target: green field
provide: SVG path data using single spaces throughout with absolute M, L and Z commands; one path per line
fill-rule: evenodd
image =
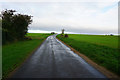
M 69 34 L 69 37 L 67 38 L 59 36 L 61 35 L 56 36 L 67 44 L 69 45 L 81 53 L 85 55 L 98 64 L 117 74 L 120 75 L 120 73 L 119 68 L 120 64 L 118 60 L 120 56 L 119 54 L 118 47 L 118 36 L 112 36 L 96 35 L 89 35 L 73 34 Z
M 47 34 L 33 33 L 29 33 L 25 36 L 28 36 L 32 38 L 32 40 L 23 41 L 19 41 L 14 43 L 10 43 L 6 45 L 3 45 L 2 48 L 2 61 L 3 65 L 2 63 L 3 74 L 3 78 L 7 77 L 10 72 L 12 71 L 22 63 L 29 54 L 30 56 L 30 53 L 36 49 L 49 35 L 50 35 L 52 34 Z

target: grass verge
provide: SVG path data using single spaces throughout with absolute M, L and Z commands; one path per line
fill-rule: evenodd
M 70 34 L 68 38 L 62 37 L 59 35 L 56 37 L 63 41 L 67 44 L 69 45 L 81 53 L 85 55 L 98 64 L 106 68 L 112 72 L 118 75 L 120 75 L 120 73 L 119 68 L 120 64 L 118 60 L 120 56 L 119 53 L 118 48 L 116 46 L 118 45 L 116 45 L 117 39 L 114 39 L 117 37 L 115 36 L 114 35 L 113 39 L 116 40 L 116 42 L 111 40 L 109 42 L 109 40 L 111 36 L 106 36 L 108 37 L 104 36 L 90 35 L 84 35 Z M 96 37 L 96 38 L 92 38 L 92 37 Z M 115 44 L 114 45 L 114 46 L 111 45 Z M 112 44 L 107 44 L 110 43 Z M 105 43 L 106 41 L 106 45 Z M 96 40 L 97 39 L 97 42 Z
M 24 41 L 20 41 L 13 43 L 12 43 L 5 45 L 2 46 L 2 71 L 3 69 L 2 77 L 5 78 L 9 76 L 7 75 L 11 72 L 17 67 L 25 60 L 27 56 L 29 56 L 31 52 L 35 50 L 35 48 L 39 46 L 50 34 L 46 34 L 34 33 L 29 33 L 25 36 L 28 36 L 32 38 L 32 40 Z

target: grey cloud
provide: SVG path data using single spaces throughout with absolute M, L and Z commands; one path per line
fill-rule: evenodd
M 92 2 L 51 2 L 29 3 L 18 3 L 12 2 L 14 3 L 6 3 L 2 4 L 2 8 L 5 9 L 15 9 L 19 12 L 23 13 L 30 14 L 33 16 L 33 23 L 29 29 L 30 30 L 37 30 L 54 31 L 60 31 L 63 27 L 66 31 L 70 32 L 81 33 L 89 33 L 104 34 L 113 33 L 117 33 L 117 17 L 116 12 L 117 14 L 117 8 L 113 8 L 105 13 L 100 13 L 103 11 L 101 11 L 104 7 L 100 5 L 104 3 Z M 104 4 L 104 6 L 110 6 L 105 4 Z
M 30 27 L 30 30 L 38 30 L 51 31 L 56 31 L 60 32 L 62 30 L 60 29 L 65 29 L 66 32 L 81 33 L 85 33 L 94 34 L 111 34 L 112 33 L 117 34 L 117 31 L 109 30 L 103 30 L 105 31 L 101 30 L 92 29 L 90 28 L 86 29 L 82 27 L 78 27 L 77 29 L 75 28 L 71 28 L 68 26 L 64 27 L 66 26 L 40 26 L 38 27 Z

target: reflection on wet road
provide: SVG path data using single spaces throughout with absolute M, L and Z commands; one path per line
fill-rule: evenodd
M 105 76 L 101 73 L 95 69 L 87 63 L 80 57 L 72 51 L 66 46 L 58 40 L 56 39 L 55 35 L 51 35 L 53 36 L 49 36 L 38 49 L 23 65 L 14 73 L 12 77 L 15 78 L 105 78 Z

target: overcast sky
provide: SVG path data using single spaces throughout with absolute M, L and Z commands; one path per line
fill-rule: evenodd
M 44 0 L 39 1 L 37 0 L 30 0 L 29 2 L 26 0 L 24 2 L 19 0 L 18 1 L 12 0 L 9 2 L 6 0 L 3 1 L 0 2 L 0 10 L 9 9 L 13 9 L 20 13 L 25 14 L 32 15 L 33 17 L 33 22 L 30 26 L 29 28 L 29 32 L 46 32 L 53 31 L 60 32 L 63 27 L 66 31 L 67 32 L 89 34 L 111 34 L 109 33 L 117 34 L 118 32 L 118 1 L 116 0 L 88 0 L 66 0 L 66 2 L 62 0 L 49 0 L 49 2 L 46 0 L 42 1 Z

